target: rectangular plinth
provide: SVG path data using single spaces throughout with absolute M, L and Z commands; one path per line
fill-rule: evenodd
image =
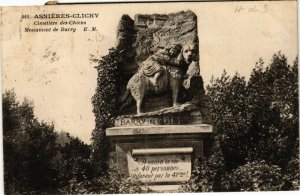
M 213 133 L 213 129 L 211 125 L 204 124 L 200 124 L 198 125 L 171 125 L 151 126 L 140 126 L 120 127 L 114 127 L 106 129 L 106 135 L 109 136 L 117 136 L 136 135 L 143 135 L 164 134 L 182 134 L 209 133 Z
M 192 124 L 188 125 L 164 125 L 142 126 L 127 126 L 115 127 L 106 129 L 106 134 L 110 140 L 113 148 L 115 146 L 116 158 L 120 172 L 122 172 L 126 175 L 138 180 L 144 182 L 154 190 L 161 191 L 176 191 L 181 184 L 188 181 L 190 179 L 193 168 L 193 161 L 208 154 L 212 142 L 213 134 L 213 129 L 212 125 L 204 124 Z

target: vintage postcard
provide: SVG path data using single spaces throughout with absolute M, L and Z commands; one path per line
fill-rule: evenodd
M 5 194 L 94 194 L 183 192 L 295 191 L 299 190 L 299 126 L 297 1 L 227 1 L 223 2 L 165 2 L 53 5 L 22 7 L 1 7 L 1 60 L 4 181 Z

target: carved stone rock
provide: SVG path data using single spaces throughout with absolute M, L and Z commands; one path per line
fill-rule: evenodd
M 123 55 L 126 55 L 127 59 L 120 68 L 122 73 L 121 77 L 122 81 L 120 86 L 120 97 L 124 96 L 128 82 L 133 75 L 137 73 L 140 65 L 150 56 L 161 49 L 168 48 L 175 44 L 179 44 L 182 46 L 193 45 L 195 55 L 193 57 L 193 63 L 188 66 L 188 70 L 184 72 L 182 76 L 178 101 L 182 103 L 189 101 L 195 101 L 200 96 L 205 94 L 202 79 L 200 75 L 199 57 L 198 46 L 199 44 L 197 32 L 197 16 L 191 11 L 184 11 L 165 15 L 160 14 L 146 15 L 139 14 L 135 16 L 133 21 L 127 14 L 122 17 L 118 26 L 116 48 L 122 51 Z M 147 93 L 143 99 L 142 108 L 143 112 L 155 111 L 161 109 L 172 106 L 174 102 L 172 99 L 172 89 L 165 90 L 166 86 L 163 86 L 164 90 L 159 93 Z M 136 114 L 136 106 L 133 100 L 130 105 L 123 109 L 120 114 Z M 134 76 L 137 78 L 141 78 L 141 76 Z M 119 105 L 123 105 L 122 100 Z M 161 83 L 158 78 L 158 83 Z

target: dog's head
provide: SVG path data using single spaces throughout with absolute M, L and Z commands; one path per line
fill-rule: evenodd
M 194 44 L 191 44 L 183 46 L 182 51 L 182 55 L 185 62 L 185 63 L 189 64 L 194 60 L 196 53 L 196 46 Z

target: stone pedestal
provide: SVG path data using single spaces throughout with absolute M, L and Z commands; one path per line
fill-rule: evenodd
M 118 167 L 126 175 L 147 183 L 152 190 L 157 191 L 176 191 L 179 187 L 181 183 L 190 179 L 191 173 L 193 168 L 192 163 L 195 158 L 201 157 L 207 155 L 213 140 L 213 129 L 211 125 L 203 124 L 193 124 L 189 125 L 170 125 L 124 126 L 109 128 L 106 130 L 106 134 L 115 148 Z
M 175 191 L 181 183 L 189 180 L 193 169 L 192 165 L 195 158 L 208 155 L 213 139 L 213 129 L 208 111 L 208 102 L 200 73 L 197 27 L 197 16 L 191 11 L 182 11 L 165 15 L 160 14 L 144 15 L 136 15 L 133 21 L 128 15 L 123 15 L 118 26 L 116 49 L 113 54 L 117 54 L 122 65 L 118 67 L 118 82 L 119 95 L 117 105 L 121 105 L 115 111 L 119 114 L 115 120 L 114 127 L 106 129 L 106 134 L 115 150 L 110 153 L 115 153 L 118 167 L 125 175 L 130 176 L 148 184 L 154 191 Z M 157 71 L 157 64 L 165 70 L 158 79 L 156 88 L 151 80 Z M 149 69 L 152 75 L 146 74 L 140 69 Z M 181 50 L 176 53 L 174 44 Z

